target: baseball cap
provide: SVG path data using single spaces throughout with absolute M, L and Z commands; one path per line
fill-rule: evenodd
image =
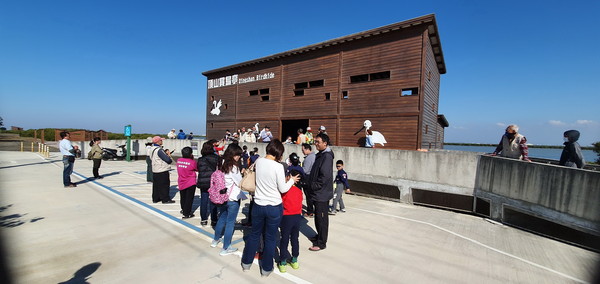
M 152 143 L 156 143 L 162 140 L 164 140 L 166 139 L 159 136 L 154 136 L 152 139 Z
M 326 130 L 325 126 L 322 126 L 321 124 L 320 129 L 321 130 Z

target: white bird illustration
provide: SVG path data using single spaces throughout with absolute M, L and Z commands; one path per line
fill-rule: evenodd
M 222 102 L 220 99 L 217 103 L 216 99 L 214 102 L 213 100 L 213 107 L 210 113 L 214 115 L 220 115 L 220 108 L 222 104 Z
M 384 136 L 379 132 L 377 131 L 371 131 L 372 133 L 372 142 L 373 144 L 377 143 L 383 145 L 381 146 L 386 146 L 383 144 L 387 143 Z M 370 120 L 365 120 L 363 125 L 367 132 L 372 126 L 372 124 Z M 367 134 L 368 136 L 368 131 Z

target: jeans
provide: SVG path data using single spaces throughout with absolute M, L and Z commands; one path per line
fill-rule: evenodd
M 230 246 L 233 234 L 237 216 L 240 205 L 240 201 L 228 201 L 226 204 L 222 205 L 220 216 L 216 226 L 215 227 L 215 233 L 214 240 L 218 240 L 222 237 L 224 238 L 223 243 L 223 249 L 228 249 Z
M 283 208 L 282 204 L 274 206 L 262 206 L 258 204 L 254 204 L 252 211 L 252 230 L 246 242 L 242 258 L 242 263 L 247 265 L 252 264 L 255 255 L 259 245 L 260 237 L 264 231 L 264 247 L 262 257 L 262 270 L 268 272 L 272 271 L 274 266 L 273 259 L 276 246 L 278 228 L 280 224 L 283 212 Z
M 303 217 L 299 214 L 295 215 L 283 215 L 280 226 L 281 236 L 279 247 L 280 255 L 280 261 L 288 260 L 292 256 L 297 258 L 299 255 L 299 234 L 300 222 Z M 288 245 L 291 241 L 292 255 L 290 256 L 288 250 Z
M 73 171 L 74 161 L 74 156 L 63 156 L 63 162 L 64 166 L 63 175 L 63 182 L 64 186 L 67 186 L 71 185 L 71 181 L 70 176 L 71 175 Z M 69 160 L 73 160 L 72 162 Z
M 205 221 L 208 220 L 209 213 L 211 218 L 211 222 L 217 223 L 218 219 L 218 209 L 210 200 L 208 191 L 201 191 L 201 196 L 200 211 L 201 221 Z

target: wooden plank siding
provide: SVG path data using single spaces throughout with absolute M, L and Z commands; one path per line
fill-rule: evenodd
M 440 81 L 440 75 L 436 65 L 431 46 L 428 37 L 424 37 L 425 42 L 424 47 L 425 68 L 424 77 L 424 85 L 423 96 L 424 96 L 422 117 L 423 121 L 422 132 L 422 140 L 421 149 L 441 148 L 440 141 L 438 141 L 439 128 L 441 127 L 438 122 L 439 91 Z
M 354 135 L 367 119 L 371 121 L 374 129 L 382 133 L 388 141 L 387 148 L 416 150 L 442 147 L 444 129 L 437 121 L 439 98 L 440 74 L 446 72 L 440 47 L 434 51 L 430 39 L 430 31 L 437 31 L 434 15 L 414 19 L 415 24 L 399 24 L 381 28 L 372 34 L 363 36 L 354 35 L 326 42 L 322 46 L 302 48 L 212 71 L 203 73 L 210 80 L 237 75 L 238 80 L 254 77 L 261 74 L 275 74 L 272 78 L 262 79 L 207 89 L 207 138 L 222 138 L 227 128 L 233 131 L 242 127 L 251 128 L 257 121 L 261 127 L 270 126 L 275 138 L 280 138 L 281 133 L 290 133 L 281 129 L 283 120 L 304 120 L 285 125 L 304 124 L 306 120 L 316 136 L 321 125 L 326 127 L 333 145 L 344 146 L 364 146 L 364 131 Z M 221 114 L 217 116 L 210 114 L 214 101 L 222 100 Z M 361 82 L 352 82 L 351 77 L 367 74 L 369 79 Z M 418 95 L 402 95 L 402 89 L 418 89 Z M 378 79 L 368 74 L 383 73 L 384 77 Z M 389 71 L 389 79 L 384 75 Z

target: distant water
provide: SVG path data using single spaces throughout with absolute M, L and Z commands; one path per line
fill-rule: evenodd
M 529 148 L 529 155 L 530 157 L 550 159 L 559 160 L 563 149 L 547 148 Z M 444 150 L 449 150 L 468 151 L 473 152 L 492 153 L 495 149 L 495 147 L 489 146 L 470 146 L 448 145 L 444 145 Z M 584 158 L 587 162 L 595 161 L 598 157 L 596 153 L 591 150 L 582 150 Z

